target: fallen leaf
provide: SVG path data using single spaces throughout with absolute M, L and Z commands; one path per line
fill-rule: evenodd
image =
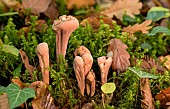
M 34 89 L 36 92 L 36 96 L 32 102 L 33 109 L 57 109 L 57 108 L 54 103 L 54 100 L 51 95 L 48 89 L 48 84 L 45 83 L 41 81 L 35 81 L 37 82 L 33 82 L 29 87 L 35 88 Z
M 50 17 L 51 22 L 52 22 L 56 19 L 57 19 L 59 15 L 59 11 L 56 7 L 56 3 L 55 2 L 57 1 L 53 0 L 52 0 L 51 5 L 50 3 L 49 7 L 44 13 L 49 19 Z
M 21 4 L 16 0 L 0 0 L 9 8 L 13 8 L 15 10 L 19 10 L 17 9 L 21 8 Z
M 75 5 L 77 9 L 81 8 L 82 7 L 87 7 L 91 5 L 94 5 L 95 3 L 95 1 L 93 0 L 80 0 L 82 1 L 78 0 L 66 0 L 67 5 L 67 9 L 69 9 L 70 10 L 74 8 Z
M 163 62 L 165 67 L 169 70 L 170 70 L 170 55 L 168 55 L 164 57 L 162 56 L 160 57 L 160 61 Z
M 170 100 L 170 87 L 167 88 L 162 90 L 161 89 L 160 93 L 158 93 L 155 97 L 155 99 L 159 100 L 161 104 L 161 105 L 165 107 L 166 103 L 168 103 Z
M 9 53 L 13 55 L 18 56 L 19 55 L 19 51 L 16 47 L 12 46 L 14 45 L 2 44 L 2 46 L 1 50 L 4 52 Z
M 151 20 L 147 20 L 143 22 L 144 23 L 138 24 L 138 23 L 132 26 L 130 24 L 128 27 L 124 27 L 123 30 L 125 32 L 129 32 L 127 33 L 134 34 L 136 32 L 141 31 L 143 33 L 147 34 L 149 29 L 153 28 L 151 27 L 153 26 L 148 26 L 153 22 Z
M 35 93 L 33 89 L 29 88 L 23 88 L 21 91 L 18 85 L 14 84 L 10 84 L 6 87 L 5 91 L 8 95 L 9 102 L 10 104 L 10 108 L 12 109 L 19 106 L 21 104 L 25 102 L 27 102 L 25 101 L 29 98 L 31 98 L 35 96 Z
M 26 87 L 26 84 L 21 81 L 19 77 L 15 77 L 17 78 L 14 78 L 11 80 L 12 82 L 20 87 L 20 89 L 24 89 L 22 88 Z M 24 107 L 24 103 L 20 105 L 23 109 Z
M 8 7 L 9 7 L 9 8 L 14 6 L 18 4 L 16 3 L 20 3 L 16 0 L 2 0 L 3 3 Z
M 29 64 L 29 60 L 27 54 L 22 50 L 19 51 L 19 52 L 22 59 L 23 64 L 24 63 L 26 70 L 28 70 L 28 71 L 33 78 L 33 72 L 34 72 L 36 68 Z
M 109 93 L 113 93 L 115 91 L 116 87 L 115 83 L 106 83 L 102 85 L 101 88 L 102 92 L 108 94 Z
M 0 109 L 10 109 L 8 99 L 7 93 L 2 93 L 4 94 L 0 95 Z
M 141 68 L 142 68 L 148 72 L 151 72 L 152 69 L 155 68 L 157 73 L 163 74 L 162 73 L 164 72 L 164 68 L 163 67 L 160 63 L 160 62 L 159 58 L 158 61 L 157 61 L 151 57 L 147 56 L 146 55 L 143 59 L 142 57 L 142 61 Z M 134 63 L 136 64 L 136 59 L 134 59 Z
M 152 7 L 147 13 L 146 20 L 158 21 L 159 20 L 163 18 L 167 18 L 170 17 L 170 10 L 166 8 L 160 7 Z
M 92 17 L 89 17 L 83 20 L 80 24 L 85 27 L 86 27 L 88 23 L 91 27 L 92 27 L 95 32 L 97 32 L 98 28 L 100 27 L 101 23 L 100 21 L 102 20 L 104 24 L 108 24 L 112 30 L 113 28 L 113 20 L 111 18 L 105 17 L 102 18 L 98 17 L 90 16 Z
M 13 83 L 18 85 L 20 88 L 21 89 L 22 89 L 27 86 L 26 85 L 26 84 L 21 81 L 19 77 L 15 77 L 17 78 L 13 78 L 12 81 Z
M 153 74 L 145 72 L 137 68 L 128 67 L 128 69 L 135 73 L 136 74 L 141 78 L 148 78 L 157 79 L 161 76 Z
M 168 0 L 157 0 L 158 3 L 159 2 L 163 7 L 167 8 L 170 8 L 170 1 Z M 155 0 L 152 1 L 156 2 Z
M 141 79 L 140 80 L 140 89 L 143 100 L 141 100 L 141 107 L 145 109 L 155 109 L 154 102 L 153 104 L 152 94 L 150 88 L 149 78 L 143 78 Z
M 37 28 L 33 31 L 38 32 L 40 32 L 41 33 L 47 30 L 48 26 L 46 21 L 44 20 L 36 20 L 35 23 L 35 28 Z M 25 19 L 25 24 L 27 25 L 30 27 L 23 27 L 19 30 L 18 34 L 22 34 L 24 31 L 24 33 L 27 37 L 27 33 L 30 32 L 31 28 L 32 28 L 31 25 L 28 25 L 30 23 L 27 23 L 31 21 L 30 20 L 28 17 Z
M 111 7 L 101 12 L 102 14 L 106 15 L 111 18 L 113 17 L 113 15 L 117 16 L 115 17 L 121 20 L 123 19 L 123 16 L 125 13 L 131 17 L 135 18 L 134 17 L 134 15 L 140 14 L 140 9 L 142 8 L 142 4 L 143 3 L 139 2 L 139 0 L 118 0 L 110 6 Z
M 44 12 L 48 9 L 49 5 L 50 4 L 52 0 L 22 0 L 22 7 L 23 5 L 24 9 L 28 9 L 28 8 L 32 10 L 30 11 L 34 14 L 38 14 L 42 12 Z
M 113 51 L 111 52 L 113 52 L 112 63 L 112 68 L 113 70 L 117 70 L 122 72 L 126 70 L 129 65 L 130 67 L 130 63 L 129 60 L 130 56 L 128 52 L 125 50 L 128 48 L 127 45 L 123 44 L 121 40 L 116 38 L 110 40 L 107 52 Z
M 35 23 L 36 27 L 36 31 L 40 32 L 41 34 L 43 31 L 47 31 L 45 30 L 49 27 L 48 26 L 45 20 L 37 20 Z

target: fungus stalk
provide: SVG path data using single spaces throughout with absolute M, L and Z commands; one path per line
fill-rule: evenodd
M 74 17 L 73 16 L 69 16 L 63 15 L 64 16 L 60 16 L 59 19 L 60 20 L 55 20 L 52 27 L 55 30 L 56 34 L 56 56 L 58 61 L 58 58 L 59 54 L 63 55 L 64 59 L 65 58 L 66 52 L 67 47 L 69 38 L 73 31 L 77 29 L 79 25 L 79 24 L 78 20 Z
M 42 43 L 41 43 L 37 46 L 36 51 L 37 54 L 39 59 L 39 62 L 42 74 L 43 81 L 48 84 L 49 84 L 49 69 L 48 71 L 49 63 L 49 53 L 48 44 L 44 42 Z
M 87 74 L 86 79 L 86 90 L 87 94 L 91 96 L 92 97 L 94 95 L 95 91 L 95 83 L 96 85 L 95 80 L 95 73 L 92 71 L 91 71 Z

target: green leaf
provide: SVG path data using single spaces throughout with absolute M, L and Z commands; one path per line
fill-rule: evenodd
M 115 83 L 106 83 L 101 86 L 101 91 L 102 89 L 103 93 L 113 93 L 114 92 L 116 88 Z
M 133 23 L 138 21 L 136 19 L 131 17 L 127 15 L 124 15 L 123 18 L 124 21 L 127 21 Z
M 157 21 L 163 18 L 168 18 L 170 15 L 170 10 L 166 8 L 160 7 L 154 7 L 152 8 L 148 11 L 146 19 L 149 20 L 149 19 L 153 21 Z
M 87 14 L 87 11 L 85 10 L 79 10 L 75 12 L 74 15 L 82 15 Z
M 141 46 L 141 48 L 150 50 L 152 47 L 150 44 L 146 43 L 142 43 Z
M 18 12 L 6 12 L 8 13 L 4 13 L 0 14 L 0 18 L 2 16 L 10 16 L 18 14 Z
M 141 78 L 149 78 L 156 79 L 160 77 L 159 75 L 156 75 L 139 70 L 141 69 L 129 67 L 127 68 L 136 74 Z
M 10 109 L 12 109 L 19 106 L 20 105 L 25 102 L 27 102 L 25 101 L 29 98 L 31 98 L 35 96 L 35 91 L 33 89 L 29 88 L 25 88 L 21 90 L 18 85 L 14 84 L 10 84 L 6 87 L 5 92 L 7 93 L 10 105 Z
M 23 63 L 19 64 L 19 65 L 12 73 L 13 75 L 19 77 L 20 75 L 22 64 Z
M 2 44 L 2 51 L 6 52 L 7 53 L 14 54 L 12 55 L 18 56 L 19 55 L 19 51 L 16 47 L 12 46 L 14 45 Z
M 154 36 L 156 34 L 161 32 L 162 33 L 167 33 L 165 34 L 170 35 L 170 31 L 167 27 L 157 26 L 158 27 L 154 27 L 148 35 L 149 36 Z

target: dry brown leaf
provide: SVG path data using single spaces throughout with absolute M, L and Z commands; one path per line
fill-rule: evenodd
M 22 0 L 22 6 L 26 9 L 30 8 L 32 13 L 34 14 L 38 14 L 42 12 L 44 12 L 48 9 L 49 5 L 50 4 L 52 0 Z
M 153 0 L 153 1 L 155 4 L 156 5 L 161 7 L 170 8 L 170 1 L 168 0 Z
M 112 51 L 113 53 L 112 68 L 113 70 L 117 70 L 122 72 L 126 70 L 129 65 L 130 67 L 130 63 L 129 60 L 130 56 L 128 52 L 125 50 L 128 48 L 127 45 L 123 44 L 121 40 L 116 38 L 114 39 L 112 39 L 110 40 L 107 52 L 108 52 Z
M 164 106 L 166 109 L 166 102 L 167 104 L 170 100 L 170 87 L 165 89 L 164 89 L 159 92 L 161 93 L 158 93 L 155 97 L 155 99 L 159 100 L 162 106 Z
M 147 56 L 146 55 L 143 59 L 142 57 L 142 61 L 141 68 L 142 68 L 148 72 L 151 72 L 152 69 L 155 68 L 156 72 L 159 73 L 163 74 L 164 73 L 164 69 L 162 65 L 161 66 L 159 58 L 158 61 L 157 61 L 151 57 Z M 135 65 L 136 65 L 137 58 L 136 60 L 136 58 L 133 60 Z
M 2 0 L 3 3 L 9 8 L 13 8 L 17 6 L 17 5 L 21 5 L 20 4 L 17 0 Z
M 100 18 L 100 17 L 91 16 L 83 20 L 80 24 L 83 26 L 87 26 L 88 23 L 91 27 L 92 27 L 95 32 L 97 32 L 97 31 L 101 24 L 100 20 L 102 20 L 104 24 L 108 24 L 112 30 L 113 28 L 113 22 L 112 24 L 113 20 L 107 17 Z
M 130 24 L 128 27 L 124 27 L 123 30 L 124 32 L 128 32 L 128 33 L 132 34 L 136 32 L 141 31 L 143 33 L 147 34 L 149 29 L 153 28 L 151 27 L 153 26 L 148 26 L 153 22 L 151 20 L 147 20 L 143 22 L 144 23 L 138 24 L 138 23 L 132 26 Z
M 69 10 L 74 8 L 75 5 L 78 9 L 82 7 L 87 7 L 91 5 L 94 5 L 95 3 L 95 1 L 93 0 L 66 0 L 67 5 L 67 9 L 69 9 Z
M 22 7 L 20 3 L 21 2 L 19 2 L 16 0 L 0 0 L 0 6 L 3 6 L 2 9 L 4 8 L 3 4 L 5 4 L 5 6 L 7 6 L 9 8 L 13 8 L 14 10 L 19 12 L 19 15 Z M 6 9 L 6 11 L 7 11 L 7 10 Z
M 52 0 L 51 5 L 50 3 L 49 7 L 44 13 L 49 19 L 50 17 L 51 22 L 52 22 L 56 19 L 58 18 L 59 14 L 59 12 L 57 8 L 56 7 L 56 3 L 55 2 L 57 1 L 53 0 Z
M 141 94 L 143 98 L 143 100 L 141 100 L 141 107 L 145 109 L 155 109 L 155 107 L 153 101 L 152 94 L 150 88 L 149 78 L 142 78 L 140 81 L 140 88 Z
M 116 17 L 117 18 L 121 20 L 122 20 L 123 16 L 125 13 L 130 16 L 133 17 L 134 17 L 134 15 L 140 14 L 140 9 L 142 8 L 142 4 L 143 3 L 139 2 L 139 0 L 117 0 L 115 3 L 110 6 L 110 8 L 105 10 L 101 12 L 102 14 L 106 15 L 111 18 L 112 18 L 114 14 Z
M 164 57 L 162 55 L 160 58 L 161 62 L 163 62 L 165 67 L 169 70 L 170 70 L 170 55 L 168 55 Z
M 10 109 L 10 106 L 9 105 L 7 93 L 2 93 L 4 94 L 0 95 L 0 109 Z
M 32 86 L 36 93 L 36 96 L 32 102 L 32 105 L 33 109 L 57 109 L 57 108 L 54 103 L 54 100 L 51 95 L 48 89 L 48 84 L 43 83 L 45 82 L 39 81 L 35 81 L 37 82 L 33 82 L 30 86 L 31 88 Z
M 48 27 L 47 22 L 44 20 L 38 20 L 35 22 L 36 30 L 36 31 L 41 32 L 39 33 L 46 31 Z
M 27 54 L 22 50 L 19 51 L 22 59 L 22 63 L 23 62 L 25 67 L 28 71 L 33 78 L 33 72 L 34 72 L 36 68 L 29 64 L 29 60 Z
M 48 26 L 46 21 L 44 20 L 37 20 L 36 19 L 35 24 L 36 29 L 34 31 L 42 33 L 43 32 L 47 30 Z M 26 37 L 27 35 L 27 33 L 30 32 L 30 31 L 32 27 L 29 25 L 29 27 L 23 27 L 19 30 L 18 34 L 22 34 L 24 31 Z M 30 19 L 28 17 L 25 19 L 26 25 L 30 24 L 27 22 L 30 22 Z
M 21 89 L 22 89 L 27 86 L 26 85 L 26 84 L 21 81 L 19 77 L 15 78 L 13 78 L 12 81 L 13 83 L 18 85 L 20 88 Z

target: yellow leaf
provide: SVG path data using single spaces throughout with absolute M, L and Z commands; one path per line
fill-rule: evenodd
M 147 34 L 149 29 L 150 29 L 153 27 L 148 25 L 150 25 L 152 21 L 151 20 L 147 20 L 143 22 L 144 23 L 138 24 L 138 23 L 132 26 L 130 24 L 128 27 L 124 27 L 123 30 L 125 32 L 131 33 L 132 34 L 136 32 L 141 31 L 143 33 Z
M 134 17 L 134 15 L 140 14 L 140 9 L 142 8 L 142 4 L 143 3 L 139 2 L 139 0 L 117 0 L 115 3 L 110 6 L 110 8 L 103 11 L 101 13 L 108 16 L 108 17 L 112 18 L 114 14 L 118 19 L 122 20 L 122 18 L 125 13 L 131 17 Z

